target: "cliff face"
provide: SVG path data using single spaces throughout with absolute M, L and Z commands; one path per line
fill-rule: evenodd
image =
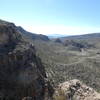
M 9 50 L 13 49 L 18 42 L 21 41 L 22 37 L 21 36 L 16 29 L 15 25 L 13 24 L 0 24 L 0 53 L 3 52 L 7 52 L 7 50 Z
M 0 22 L 0 98 L 4 98 L 6 100 L 20 100 L 25 97 L 31 97 L 31 99 L 40 100 L 41 100 L 44 98 L 45 82 L 44 80 L 46 77 L 45 71 L 40 59 L 36 56 L 36 52 L 34 47 L 33 44 L 31 44 L 25 41 L 24 40 L 22 36 L 18 30 L 17 30 L 15 25 L 11 23 L 3 23 L 1 20 Z

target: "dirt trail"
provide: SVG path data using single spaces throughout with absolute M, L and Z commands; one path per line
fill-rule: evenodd
M 90 59 L 96 59 L 94 58 L 99 59 L 100 59 L 100 55 L 95 55 L 95 56 L 83 57 L 79 58 L 81 59 L 79 60 L 78 61 L 67 64 L 63 63 L 57 63 L 57 64 L 65 66 L 68 66 L 78 64 L 84 62 L 87 58 Z

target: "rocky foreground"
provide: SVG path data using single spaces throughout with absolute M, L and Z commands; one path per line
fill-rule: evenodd
M 76 79 L 72 80 L 67 82 L 61 83 L 55 91 L 53 98 L 54 96 L 54 100 L 100 100 L 100 94 L 96 92 L 96 91 L 89 87 L 84 84 L 78 80 Z

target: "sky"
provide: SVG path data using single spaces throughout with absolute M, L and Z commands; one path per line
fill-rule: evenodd
M 21 26 L 27 30 L 34 33 L 41 34 L 59 34 L 74 35 L 83 34 L 100 32 L 100 0 L 0 0 L 0 19 L 6 20 L 7 21 L 14 22 L 17 26 Z

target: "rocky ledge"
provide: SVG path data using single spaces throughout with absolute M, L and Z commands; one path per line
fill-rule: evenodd
M 78 80 L 76 79 L 66 82 L 60 84 L 55 91 L 53 98 L 54 96 L 54 100 L 100 100 L 100 94 L 96 92 L 96 91 L 89 87 L 84 84 Z

